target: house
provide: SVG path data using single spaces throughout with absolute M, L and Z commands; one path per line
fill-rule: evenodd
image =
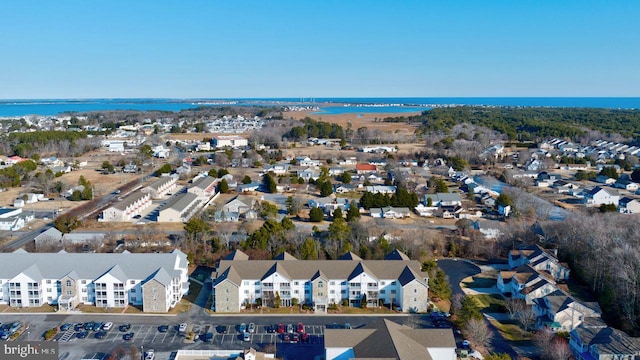
M 253 183 L 245 184 L 239 184 L 237 187 L 237 191 L 241 193 L 246 192 L 254 192 L 258 190 L 260 188 L 261 184 L 262 183 L 255 182 L 251 182 Z
M 410 217 L 410 212 L 409 208 L 403 207 L 392 207 L 388 207 L 380 208 L 370 208 L 370 213 L 372 217 L 381 218 L 387 218 L 396 219 Z
M 141 192 L 135 192 L 129 195 L 117 203 L 103 210 L 102 216 L 98 221 L 105 222 L 124 222 L 132 220 L 134 216 L 138 215 L 144 210 L 152 205 L 151 195 L 149 193 L 145 193 Z
M 216 211 L 214 214 L 214 221 L 217 222 L 238 222 L 239 218 L 239 214 L 238 212 L 234 212 Z
M 63 234 L 58 230 L 54 227 L 51 227 L 39 234 L 34 238 L 35 244 L 37 249 L 38 248 L 43 245 L 61 243 Z
M 178 176 L 163 176 L 141 190 L 142 192 L 146 192 L 150 194 L 152 199 L 159 199 L 167 195 L 171 192 L 176 189 Z
M 330 167 L 329 170 L 329 175 L 332 176 L 338 176 L 343 174 L 346 170 L 345 168 L 341 167 Z
M 449 206 L 442 206 L 439 208 L 439 212 L 440 216 L 441 217 L 445 219 L 450 219 L 455 218 L 460 216 L 460 215 L 464 210 L 465 209 L 458 205 L 453 205 Z
M 394 303 L 403 312 L 426 311 L 428 304 L 428 275 L 422 272 L 420 262 L 413 260 L 363 260 L 356 256 L 351 259 L 335 260 L 299 260 L 288 254 L 283 254 L 272 260 L 248 260 L 246 255 L 233 260 L 221 260 L 213 274 L 212 309 L 217 312 L 239 312 L 242 305 L 255 303 L 259 298 L 263 306 L 273 306 L 278 297 L 282 306 L 291 306 L 295 303 L 306 304 L 313 307 L 317 313 L 325 313 L 329 304 L 338 304 L 346 301 L 349 306 L 359 307 L 364 300 L 371 307 Z
M 603 175 L 597 175 L 595 180 L 598 184 L 599 183 L 607 185 L 612 185 L 616 183 L 616 179 L 608 177 L 609 176 Z
M 205 200 L 193 193 L 188 192 L 176 195 L 169 199 L 169 201 L 158 211 L 157 222 L 186 222 L 199 210 Z
M 423 204 L 417 204 L 419 205 L 414 208 L 414 210 L 419 216 L 424 217 L 433 217 L 435 212 L 439 209 L 438 208 L 433 206 L 431 207 L 424 206 Z
M 474 222 L 474 229 L 481 232 L 485 238 L 490 239 L 497 239 L 502 233 L 501 229 L 502 227 L 499 221 L 491 220 L 478 220 Z
M 628 179 L 619 179 L 615 182 L 614 187 L 618 188 L 633 192 L 637 191 L 639 187 L 638 183 L 632 181 Z
M 340 184 L 338 185 L 334 185 L 334 192 L 338 194 L 342 194 L 356 191 L 359 188 L 355 185 L 351 184 Z
M 133 163 L 129 163 L 123 167 L 123 173 L 137 173 L 138 171 L 138 167 L 137 165 Z
M 355 165 L 357 164 L 357 160 L 356 157 L 348 157 L 350 158 L 340 160 L 338 161 L 338 165 Z
M 384 194 L 395 194 L 398 187 L 394 186 L 378 185 L 375 185 L 371 186 L 366 186 L 364 190 L 373 194 L 379 194 L 377 193 Z
M 619 330 L 609 327 L 599 318 L 589 319 L 575 329 L 570 332 L 570 339 L 569 343 L 571 351 L 576 360 L 599 360 L 622 359 L 636 359 L 640 354 L 640 340 L 629 335 Z
M 555 182 L 554 182 L 552 187 L 559 193 L 562 194 L 566 193 L 567 194 L 573 191 L 574 191 L 578 190 L 580 186 L 576 184 L 569 182 L 565 180 L 559 180 Z
M 222 206 L 222 212 L 235 212 L 241 215 L 246 213 L 254 207 L 255 201 L 252 197 L 239 195 L 232 200 Z
M 177 304 L 188 291 L 188 265 L 187 256 L 178 250 L 167 253 L 130 253 L 126 251 L 122 253 L 67 253 L 63 251 L 56 253 L 29 253 L 23 250 L 18 250 L 12 253 L 0 253 L 0 261 L 3 265 L 0 269 L 0 303 L 19 308 L 26 307 L 38 307 L 44 304 L 57 305 L 60 311 L 72 310 L 82 303 L 103 308 L 124 308 L 129 305 L 140 306 L 144 312 L 166 312 Z
M 272 172 L 276 175 L 284 175 L 288 173 L 289 169 L 289 164 L 283 163 L 276 163 L 278 164 L 268 165 L 263 168 L 263 173 L 268 173 Z
M 523 265 L 528 264 L 537 271 L 544 272 L 551 276 L 556 281 L 565 281 L 569 279 L 570 270 L 567 264 L 559 261 L 557 257 L 557 250 L 553 249 L 544 249 L 537 244 L 510 251 L 509 253 L 508 260 L 509 268 L 514 269 Z
M 319 167 L 321 162 L 320 160 L 315 160 L 310 158 L 306 156 L 299 156 L 295 158 L 296 163 L 300 166 L 305 167 Z
M 216 148 L 230 147 L 233 148 L 242 148 L 248 146 L 248 141 L 246 138 L 236 135 L 218 135 L 213 137 L 211 141 L 213 146 Z
M 533 309 L 537 314 L 536 329 L 548 328 L 555 332 L 561 331 L 566 332 L 573 330 L 581 324 L 585 318 L 594 317 L 600 317 L 602 312 L 597 302 L 591 303 L 582 303 L 576 300 L 572 297 L 559 290 L 532 301 L 534 302 Z
M 587 207 L 596 207 L 605 204 L 612 204 L 617 206 L 620 198 L 619 194 L 615 190 L 602 188 L 602 187 L 597 186 L 584 194 L 584 200 Z
M 301 170 L 297 170 L 296 173 L 297 177 L 300 178 L 305 179 L 303 180 L 308 181 L 311 179 L 316 180 L 320 177 L 320 173 L 318 172 L 313 168 L 306 168 L 308 169 Z
M 410 360 L 419 359 L 456 360 L 456 343 L 452 329 L 427 329 L 421 328 L 415 329 L 405 325 L 401 325 L 388 319 L 380 319 L 357 329 L 325 329 L 324 334 L 325 353 L 324 358 L 328 360 L 355 359 L 387 359 Z
M 370 172 L 374 172 L 377 171 L 377 167 L 375 165 L 369 164 L 357 164 L 356 167 L 356 173 L 359 174 L 366 174 Z
M 623 198 L 619 200 L 618 206 L 618 210 L 620 213 L 629 214 L 636 214 L 640 213 L 640 201 L 637 201 L 639 200 L 628 197 L 623 197 Z
M 462 206 L 462 201 L 459 193 L 436 193 L 434 194 L 425 194 L 424 197 L 423 204 L 428 205 L 429 199 L 431 199 L 431 204 L 436 207 L 445 206 Z

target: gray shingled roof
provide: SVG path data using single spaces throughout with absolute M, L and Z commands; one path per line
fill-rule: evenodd
M 129 206 L 134 203 L 146 196 L 149 196 L 148 193 L 138 192 L 134 192 L 136 193 L 131 194 L 126 197 L 121 201 L 113 205 L 113 209 L 114 208 L 121 210 L 124 210 Z
M 211 185 L 215 183 L 217 180 L 216 178 L 209 176 L 205 176 L 195 181 L 190 187 L 191 188 L 197 188 L 205 190 L 206 189 Z
M 145 282 L 151 280 L 155 280 L 162 284 L 168 287 L 171 283 L 172 279 L 168 272 L 163 268 L 159 268 L 155 273 L 145 280 Z
M 455 340 L 451 329 L 413 329 L 396 323 L 387 319 L 382 319 L 373 322 L 362 328 L 356 329 L 325 329 L 325 347 L 330 348 L 352 348 L 356 359 L 398 359 L 402 360 L 409 359 L 433 359 L 427 349 L 432 348 L 456 348 Z
M 46 279 L 60 279 L 67 275 L 82 279 L 96 279 L 108 272 L 113 271 L 114 276 L 125 276 L 129 279 L 145 279 L 160 268 L 164 268 L 171 276 L 177 276 L 178 272 L 174 268 L 177 256 L 181 265 L 186 264 L 186 255 L 178 250 L 174 250 L 170 253 L 159 254 L 105 253 L 32 253 L 21 252 L 7 253 L 0 253 L 0 279 L 11 279 L 21 273 L 25 272 L 31 276 L 40 276 Z M 118 269 L 114 269 L 117 265 Z
M 405 254 L 397 249 L 394 249 L 393 251 L 386 256 L 385 255 L 385 260 L 410 260 L 410 258 Z
M 320 270 L 328 279 L 347 279 L 361 263 L 368 273 L 378 279 L 398 279 L 408 265 L 415 273 L 421 275 L 417 280 L 424 284 L 424 278 L 428 277 L 426 273 L 421 273 L 421 264 L 417 261 L 413 260 L 409 261 L 369 260 L 354 261 L 340 260 L 257 260 L 242 261 L 221 260 L 218 267 L 217 276 L 220 277 L 229 267 L 233 267 L 237 272 L 241 279 L 252 279 L 256 280 L 263 279 L 268 272 L 271 273 L 275 270 L 274 264 L 279 263 L 278 270 L 285 272 L 287 277 L 294 279 L 310 279 Z
M 190 193 L 182 193 L 170 199 L 166 204 L 164 209 L 168 209 L 170 208 L 175 210 L 181 213 L 190 206 L 193 202 L 197 200 L 197 195 Z
M 157 191 L 158 189 L 167 183 L 174 181 L 172 180 L 174 179 L 170 176 L 164 176 L 166 177 L 162 177 L 149 185 L 147 186 Z

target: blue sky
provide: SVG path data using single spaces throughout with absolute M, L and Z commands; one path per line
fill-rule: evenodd
M 41 1 L 15 0 L 0 3 L 0 98 L 191 97 L 223 98 L 244 97 L 323 97 L 574 96 L 640 96 L 640 1 L 542 0 L 357 1 L 333 0 L 311 1 L 228 1 L 214 0 L 192 1 Z

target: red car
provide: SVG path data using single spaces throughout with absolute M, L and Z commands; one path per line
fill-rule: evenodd
M 296 331 L 299 333 L 304 333 L 305 331 L 304 325 L 302 323 L 298 323 L 297 326 Z
M 283 333 L 285 332 L 285 328 L 284 324 L 281 323 L 277 325 L 277 332 L 279 333 Z
M 304 332 L 301 336 L 301 342 L 306 343 L 310 342 L 309 341 L 309 334 L 305 333 Z

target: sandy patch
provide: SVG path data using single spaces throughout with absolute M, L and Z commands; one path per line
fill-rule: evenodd
M 347 114 L 316 114 L 312 111 L 295 111 L 283 113 L 283 116 L 298 120 L 309 117 L 315 120 L 338 124 L 347 129 L 349 121 L 353 130 L 355 130 L 361 127 L 366 127 L 372 130 L 378 129 L 386 132 L 391 131 L 401 133 L 413 134 L 417 126 L 403 123 L 388 123 L 382 122 L 382 119 L 389 117 L 404 116 L 419 115 L 422 111 L 399 113 L 367 113 L 359 114 L 355 113 Z

